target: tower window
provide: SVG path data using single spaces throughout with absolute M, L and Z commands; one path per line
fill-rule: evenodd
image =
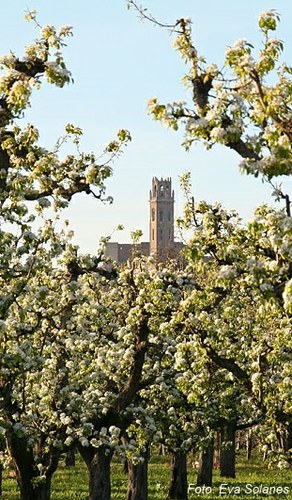
M 170 223 L 171 219 L 171 214 L 172 213 L 168 212 L 168 220 Z
M 155 219 L 155 210 L 153 207 L 151 212 L 152 214 L 152 221 L 156 220 Z
M 160 240 L 164 239 L 163 238 L 163 231 L 164 230 L 160 229 Z
M 162 222 L 163 220 L 163 213 L 162 209 L 159 213 L 159 221 Z
M 152 229 L 152 240 L 154 240 L 154 229 Z

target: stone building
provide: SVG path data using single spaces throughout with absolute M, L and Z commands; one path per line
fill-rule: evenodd
M 147 256 L 152 254 L 156 255 L 158 260 L 162 261 L 168 258 L 176 258 L 183 246 L 182 243 L 174 241 L 174 192 L 171 185 L 171 178 L 159 179 L 155 176 L 152 180 L 152 187 L 150 191 L 149 202 L 150 207 L 149 234 L 149 242 L 141 242 L 137 245 L 129 244 L 124 244 L 116 242 L 108 242 L 106 246 L 106 256 L 120 263 L 124 263 L 133 256 L 136 252 Z

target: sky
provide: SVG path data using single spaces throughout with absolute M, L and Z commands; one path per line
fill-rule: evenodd
M 68 122 L 83 128 L 82 150 L 99 154 L 120 128 L 126 128 L 131 132 L 132 140 L 121 157 L 115 162 L 113 176 L 107 183 L 107 194 L 114 197 L 114 203 L 110 206 L 83 195 L 73 199 L 70 207 L 63 216 L 68 219 L 75 234 L 74 241 L 80 245 L 82 251 L 95 253 L 101 237 L 112 234 L 112 241 L 130 242 L 130 233 L 139 228 L 143 233 L 142 241 L 148 241 L 149 207 L 148 203 L 152 177 L 171 177 L 176 198 L 175 211 L 177 216 L 181 215 L 184 200 L 179 186 L 179 178 L 186 170 L 192 173 L 192 188 L 195 199 L 212 203 L 217 201 L 227 208 L 237 210 L 244 220 L 251 218 L 254 208 L 262 203 L 272 203 L 271 189 L 256 178 L 240 175 L 238 167 L 240 157 L 233 152 L 218 146 L 208 152 L 198 144 L 187 153 L 182 147 L 183 134 L 164 128 L 147 114 L 147 100 L 154 96 L 164 103 L 188 97 L 180 81 L 187 69 L 172 46 L 172 39 L 168 32 L 141 20 L 133 10 L 128 10 L 126 0 L 49 0 L 15 0 L 2 4 L 0 26 L 0 54 L 6 54 L 11 50 L 21 56 L 24 47 L 38 36 L 35 27 L 23 19 L 28 8 L 37 10 L 40 24 L 51 24 L 59 27 L 65 24 L 73 26 L 74 34 L 64 51 L 65 60 L 75 82 L 61 89 L 44 84 L 33 96 L 31 109 L 26 113 L 24 120 L 34 124 L 40 131 L 40 143 L 46 147 L 52 146 Z M 276 35 L 285 43 L 284 59 L 292 66 L 292 33 L 291 29 L 292 5 L 291 0 L 246 0 L 242 2 L 229 0 L 138 0 L 156 19 L 171 24 L 183 17 L 191 17 L 193 24 L 193 37 L 196 48 L 211 63 L 222 65 L 226 48 L 240 38 L 245 38 L 259 48 L 260 42 L 257 22 L 260 12 L 274 8 L 281 14 L 281 21 Z M 123 232 L 114 232 L 119 223 L 125 227 Z

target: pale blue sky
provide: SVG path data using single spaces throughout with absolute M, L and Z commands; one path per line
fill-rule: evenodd
M 33 25 L 23 20 L 26 9 L 37 9 L 40 23 L 57 25 L 70 24 L 74 26 L 74 38 L 68 40 L 65 56 L 68 67 L 72 72 L 75 83 L 62 90 L 45 86 L 33 97 L 33 106 L 25 118 L 40 128 L 42 143 L 47 146 L 52 145 L 68 121 L 84 128 L 83 149 L 99 153 L 119 128 L 129 128 L 133 138 L 121 159 L 116 162 L 113 177 L 108 183 L 108 194 L 114 197 L 113 206 L 104 206 L 95 200 L 81 197 L 75 199 L 66 214 L 75 232 L 75 238 L 83 250 L 95 252 L 100 237 L 111 233 L 118 224 L 124 224 L 125 230 L 112 237 L 122 242 L 129 241 L 131 230 L 142 228 L 144 240 L 148 240 L 148 198 L 152 176 L 172 177 L 176 196 L 176 212 L 178 216 L 183 202 L 179 187 L 178 178 L 186 169 L 192 172 L 193 191 L 196 198 L 222 202 L 226 207 L 236 209 L 246 220 L 258 204 L 271 201 L 270 189 L 258 180 L 240 175 L 237 166 L 240 159 L 236 154 L 218 147 L 209 152 L 197 145 L 187 154 L 180 145 L 183 135 L 165 129 L 147 115 L 146 103 L 149 98 L 156 96 L 163 102 L 186 98 L 186 94 L 180 82 L 186 68 L 172 47 L 169 33 L 146 23 L 141 23 L 134 12 L 126 8 L 126 0 L 49 0 L 13 0 L 2 5 L 0 25 L 0 54 L 8 53 L 10 49 L 19 54 L 24 46 L 37 36 Z M 144 0 L 143 4 L 157 19 L 170 23 L 181 17 L 190 17 L 193 22 L 194 41 L 200 53 L 206 56 L 209 62 L 222 63 L 226 47 L 239 38 L 246 38 L 256 45 L 260 41 L 256 23 L 260 12 L 273 8 L 279 12 L 282 19 L 277 36 L 285 42 L 285 58 L 291 65 L 292 31 L 292 2 L 288 0 L 248 0 L 244 2 L 226 0 Z

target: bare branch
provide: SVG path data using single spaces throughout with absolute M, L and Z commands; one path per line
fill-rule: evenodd
M 158 26 L 163 28 L 170 29 L 175 32 L 181 32 L 177 30 L 176 29 L 176 28 L 179 23 L 179 21 L 173 24 L 168 24 L 160 22 L 149 13 L 148 12 L 146 8 L 145 7 L 144 9 L 142 5 L 139 6 L 134 0 L 128 0 L 128 8 L 133 7 L 139 14 L 141 18 L 142 19 L 146 20 Z

